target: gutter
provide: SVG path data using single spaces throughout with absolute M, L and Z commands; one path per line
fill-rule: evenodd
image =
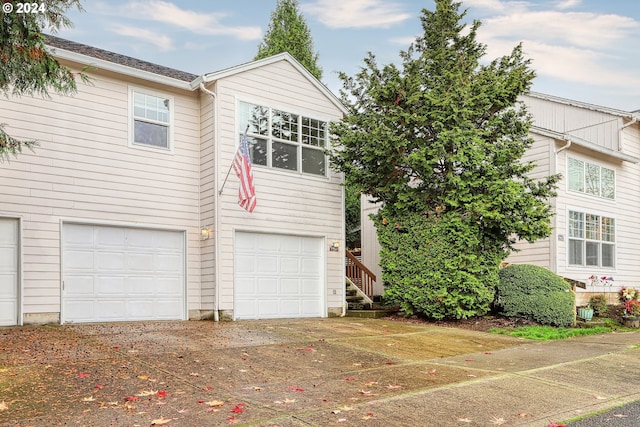
M 211 91 L 206 88 L 202 81 L 199 85 L 200 90 L 212 97 L 213 121 L 214 132 L 213 141 L 214 157 L 215 155 L 214 166 L 214 234 L 214 277 L 215 285 L 214 300 L 214 321 L 219 323 L 219 284 L 220 282 L 218 265 L 220 253 L 219 230 L 219 194 L 217 190 L 218 186 L 218 162 L 219 158 L 218 153 L 219 146 L 218 141 L 218 105 L 216 93 Z

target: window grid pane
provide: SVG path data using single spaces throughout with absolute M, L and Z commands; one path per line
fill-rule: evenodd
M 596 240 L 600 240 L 600 217 L 595 215 L 587 214 L 585 216 L 585 235 L 586 239 Z
M 302 152 L 302 172 L 307 173 L 324 176 L 326 172 L 326 157 L 323 150 L 320 150 L 309 147 L 303 147 Z
M 587 194 L 600 195 L 600 166 L 594 165 L 587 163 L 585 170 L 585 191 Z
M 613 169 L 601 168 L 601 196 L 610 199 L 615 199 L 615 173 Z
M 608 242 L 615 242 L 615 220 L 612 218 L 602 217 L 602 240 Z
M 326 147 L 326 135 L 325 130 L 326 126 L 326 122 L 325 122 L 304 117 L 302 119 L 302 143 L 305 144 L 317 147 Z
M 584 192 L 584 162 L 572 158 L 568 158 L 568 188 L 575 191 Z
M 293 114 L 278 110 L 273 110 L 272 115 L 272 129 L 271 133 L 274 137 L 285 140 L 294 142 L 298 142 L 298 115 Z
M 569 237 L 584 238 L 584 214 L 580 212 L 569 211 Z
M 277 142 L 272 142 L 272 167 L 281 169 L 292 170 L 298 170 L 297 161 L 298 155 L 297 157 L 298 150 L 296 145 Z

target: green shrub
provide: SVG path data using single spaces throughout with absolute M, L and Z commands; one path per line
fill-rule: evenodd
M 523 318 L 543 324 L 558 326 L 571 326 L 574 321 L 575 300 L 569 284 L 560 277 L 544 268 L 533 265 L 524 265 L 510 265 L 500 270 L 499 275 L 500 280 L 496 290 L 496 295 L 494 306 L 499 313 L 505 316 Z
M 381 210 L 375 220 L 381 247 L 381 257 L 382 277 L 385 284 L 384 301 L 398 305 L 405 314 L 437 319 L 450 318 L 460 319 L 485 314 L 489 311 L 498 277 L 498 266 L 502 252 L 494 251 L 493 259 L 490 251 L 483 251 L 481 230 L 471 221 L 454 212 L 437 215 L 406 214 L 401 217 L 393 217 Z
M 594 309 L 594 314 L 598 316 L 605 316 L 608 312 L 608 305 L 606 297 L 604 294 L 598 294 L 590 297 L 589 302 L 589 306 Z

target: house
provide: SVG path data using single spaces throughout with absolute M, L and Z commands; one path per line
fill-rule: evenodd
M 628 112 L 537 93 L 530 93 L 520 98 L 534 119 L 529 133 L 534 143 L 524 156 L 523 161 L 533 161 L 537 165 L 530 176 L 542 177 L 558 173 L 562 174 L 556 197 L 550 200 L 554 215 L 551 220 L 553 231 L 550 237 L 533 243 L 516 242 L 517 251 L 511 254 L 506 262 L 535 264 L 547 268 L 561 276 L 583 284 L 585 289 L 577 288 L 577 305 L 584 304 L 592 294 L 605 293 L 611 303 L 617 302 L 616 292 L 623 286 L 637 287 L 640 274 L 640 197 L 640 125 L 637 112 Z M 380 278 L 379 249 L 374 227 L 368 216 L 378 208 L 364 197 L 362 205 L 362 262 Z M 375 285 L 377 292 L 383 292 L 383 287 L 379 280 Z M 614 280 L 590 280 L 592 276 L 610 278 Z
M 91 84 L 78 83 L 78 94 L 71 96 L 52 95 L 51 100 L 28 96 L 0 100 L 0 115 L 8 133 L 17 138 L 38 140 L 40 146 L 0 165 L 0 325 L 219 318 L 234 319 L 321 317 L 343 315 L 345 267 L 342 176 L 330 169 L 324 150 L 329 144 L 327 123 L 341 119 L 347 112 L 336 97 L 287 53 L 203 75 L 190 74 L 51 36 L 47 42 L 58 59 L 77 73 L 86 68 Z M 238 177 L 230 170 L 242 133 L 249 142 L 258 204 L 252 214 L 238 205 Z

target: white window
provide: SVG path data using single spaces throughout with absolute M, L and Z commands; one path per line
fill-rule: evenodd
M 615 197 L 615 170 L 569 157 L 568 160 L 568 189 L 570 190 L 602 197 L 613 200 Z
M 152 92 L 134 88 L 130 88 L 130 144 L 134 146 L 141 147 L 164 150 L 172 150 L 173 97 Z
M 240 101 L 239 106 L 238 123 L 240 135 L 247 131 L 252 164 L 322 176 L 326 176 L 327 168 L 327 159 L 324 151 L 327 147 L 328 141 L 327 122 L 280 110 Z
M 568 227 L 569 245 L 568 252 L 569 264 L 578 266 L 615 267 L 615 219 L 593 214 L 575 211 L 569 211 Z

